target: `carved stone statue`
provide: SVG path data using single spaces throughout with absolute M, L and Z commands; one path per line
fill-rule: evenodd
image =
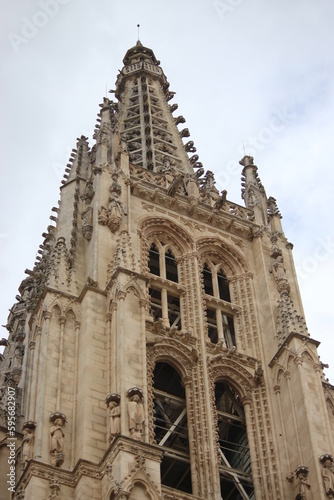
M 306 466 L 301 466 L 296 469 L 296 477 L 299 482 L 299 492 L 296 497 L 296 500 L 310 500 L 312 499 L 311 492 L 310 493 L 311 486 L 308 478 L 309 470 Z
M 141 434 L 143 429 L 144 417 L 144 411 L 140 396 L 136 394 L 131 397 L 131 398 L 128 404 L 129 429 L 131 435 L 136 439 L 141 439 Z
M 333 464 L 334 460 L 332 455 L 326 454 L 321 457 L 320 460 L 323 466 L 322 473 L 323 480 L 326 494 L 329 498 L 334 498 L 334 471 Z
M 286 271 L 284 264 L 283 258 L 280 254 L 274 262 L 273 265 L 275 280 L 277 284 L 278 291 L 281 292 L 285 291 L 289 292 L 290 289 L 287 278 Z
M 51 414 L 50 420 L 53 421 L 53 425 L 50 431 L 50 447 L 51 461 L 52 465 L 61 466 L 64 461 L 64 435 L 63 427 L 66 421 L 65 416 L 59 413 Z
M 121 412 L 120 407 L 118 402 L 114 401 L 110 401 L 109 405 L 110 427 L 110 437 L 111 439 L 116 435 L 120 433 L 120 418 Z
M 23 425 L 23 432 L 24 434 L 22 442 L 22 465 L 24 469 L 27 466 L 28 462 L 34 458 L 34 444 L 35 440 L 34 431 L 36 423 L 29 421 Z

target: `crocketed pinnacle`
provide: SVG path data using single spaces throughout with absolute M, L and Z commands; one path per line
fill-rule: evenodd
M 169 83 L 152 50 L 146 47 L 138 40 L 135 46 L 127 51 L 123 60 L 124 66 L 117 77 L 115 95 L 118 100 L 117 113 L 115 120 L 115 126 L 119 131 L 122 143 L 126 142 L 131 164 L 156 172 L 167 172 L 187 174 L 194 174 L 194 168 L 201 167 L 196 154 L 189 158 L 187 152 L 192 153 L 196 151 L 192 142 L 184 144 L 182 139 L 190 136 L 188 129 L 179 130 L 178 125 L 185 122 L 183 116 L 173 117 L 172 113 L 178 108 L 177 104 L 170 105 L 169 101 L 173 98 L 175 93 L 169 90 Z

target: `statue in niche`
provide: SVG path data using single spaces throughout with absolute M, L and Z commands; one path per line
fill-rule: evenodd
M 295 471 L 297 480 L 299 481 L 299 492 L 296 497 L 296 500 L 310 500 L 312 499 L 310 490 L 311 486 L 308 477 L 309 471 L 308 467 L 303 466 L 299 466 Z
M 34 458 L 34 444 L 35 440 L 34 431 L 36 424 L 30 421 L 23 424 L 23 432 L 24 434 L 22 442 L 22 465 L 24 469 L 27 466 L 28 462 Z
M 128 403 L 128 407 L 129 427 L 130 435 L 135 439 L 140 440 L 143 429 L 144 417 L 144 411 L 139 394 L 134 394 Z
M 118 200 L 117 194 L 113 195 L 115 196 L 109 197 L 109 201 L 108 220 L 107 224 L 109 228 L 112 232 L 116 231 L 119 227 L 122 219 L 123 213 L 123 206 L 121 202 Z
M 121 412 L 119 404 L 117 401 L 110 401 L 109 406 L 110 428 L 109 427 L 110 433 L 110 439 L 112 440 L 116 435 L 120 433 L 120 418 Z
M 92 214 L 93 210 L 92 207 L 88 206 L 82 214 L 82 232 L 85 239 L 90 240 L 92 236 L 93 229 L 92 220 Z
M 21 368 L 22 365 L 23 351 L 24 348 L 21 346 L 17 346 L 15 349 L 13 361 L 12 366 L 12 368 Z
M 62 465 L 64 461 L 64 435 L 63 427 L 66 421 L 64 414 L 56 413 L 51 415 L 50 419 L 54 424 L 50 431 L 50 447 L 51 461 L 52 465 L 58 466 L 58 467 Z
M 323 480 L 326 494 L 329 498 L 334 498 L 334 471 L 333 464 L 334 460 L 332 455 L 326 454 L 321 457 L 320 460 L 323 466 L 322 473 Z
M 287 278 L 286 271 L 284 264 L 283 257 L 279 255 L 273 264 L 275 279 L 278 289 L 279 293 L 284 291 L 289 292 L 290 289 Z

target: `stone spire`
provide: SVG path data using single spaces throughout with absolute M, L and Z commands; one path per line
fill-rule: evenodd
M 182 139 L 190 136 L 188 128 L 179 130 L 177 126 L 185 122 L 184 116 L 173 117 L 172 113 L 178 108 L 177 104 L 170 105 L 169 101 L 173 98 L 175 93 L 169 90 L 169 83 L 152 50 L 143 46 L 138 39 L 137 45 L 128 50 L 123 60 L 124 65 L 117 78 L 116 85 L 115 96 L 119 102 L 112 104 L 116 110 L 115 121 L 115 127 L 118 131 L 122 142 L 127 144 L 131 164 L 156 172 L 172 172 L 176 174 L 194 174 L 193 168 L 201 168 L 197 154 L 189 158 L 187 152 L 192 153 L 196 151 L 192 142 L 184 144 Z

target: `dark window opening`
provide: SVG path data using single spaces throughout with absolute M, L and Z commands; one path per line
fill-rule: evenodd
M 175 258 L 170 250 L 168 250 L 165 255 L 166 276 L 166 279 L 170 280 L 174 282 L 178 282 L 178 275 L 177 266 Z
M 212 273 L 210 269 L 208 268 L 206 264 L 205 264 L 203 269 L 203 273 L 204 289 L 206 294 L 214 296 L 213 290 L 212 277 Z
M 247 480 L 247 478 L 235 478 L 225 471 L 220 471 L 220 477 L 221 497 L 225 500 L 245 500 L 245 498 L 251 500 L 255 499 L 254 492 L 254 488 L 251 481 Z M 236 486 L 236 479 L 238 482 Z
M 219 271 L 217 275 L 219 294 L 220 299 L 230 302 L 231 302 L 229 288 L 228 281 L 225 275 L 220 271 Z
M 181 461 L 167 455 L 163 459 L 161 466 L 161 481 L 163 485 L 173 488 L 177 489 L 186 493 L 192 493 L 191 476 L 190 469 L 190 465 L 189 461 Z
M 156 321 L 160 318 L 162 318 L 162 313 L 161 296 L 161 292 L 162 291 L 151 288 L 149 289 L 150 301 L 150 313 L 152 316 L 154 321 Z
M 149 254 L 149 267 L 150 273 L 160 276 L 160 271 L 159 256 L 159 252 L 155 244 L 152 244 Z
M 172 366 L 166 363 L 160 363 L 156 363 L 156 365 L 154 372 L 154 388 L 161 391 L 171 394 L 179 398 L 185 399 L 185 393 L 180 376 Z
M 232 348 L 230 347 L 236 346 L 235 333 L 234 328 L 233 317 L 231 316 L 223 315 L 222 317 L 223 325 L 224 337 L 226 344 L 227 348 Z
M 245 417 L 243 407 L 238 394 L 229 386 L 221 382 L 215 383 L 215 396 L 218 419 L 218 427 L 219 443 L 221 459 L 220 472 L 221 494 L 224 499 L 254 499 L 254 490 L 252 481 L 250 456 L 246 428 Z
M 174 368 L 166 363 L 157 363 L 154 372 L 154 389 L 155 439 L 158 445 L 163 447 L 165 451 L 161 465 L 161 480 L 162 484 L 182 491 L 188 493 L 192 493 L 189 448 L 188 430 L 185 392 L 181 378 Z
M 216 310 L 207 308 L 207 315 L 208 335 L 209 337 L 211 342 L 215 344 L 218 342 L 218 330 L 217 325 Z
M 181 321 L 180 302 L 179 298 L 169 294 L 167 295 L 168 309 L 168 313 L 169 323 L 171 328 L 176 328 L 181 331 Z

